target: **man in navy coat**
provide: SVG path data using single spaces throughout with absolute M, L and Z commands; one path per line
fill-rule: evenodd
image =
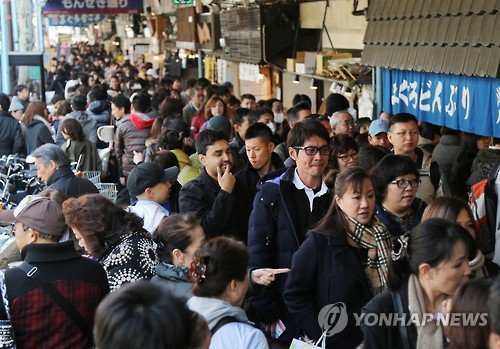
M 323 125 L 316 121 L 310 119 L 298 122 L 290 132 L 287 140 L 290 157 L 296 162 L 295 166 L 270 173 L 262 179 L 262 185 L 254 200 L 252 212 L 250 216 L 248 234 L 249 266 L 257 268 L 290 268 L 292 256 L 304 240 L 307 231 L 321 219 L 330 205 L 332 198 L 323 180 L 323 174 L 327 165 L 329 156 L 329 136 Z M 253 299 L 253 304 L 261 322 L 271 337 L 275 338 L 275 327 L 281 321 L 286 329 L 276 340 L 281 343 L 290 343 L 292 339 L 298 335 L 298 327 L 295 320 L 287 310 L 282 297 L 287 274 L 278 274 L 273 284 Z

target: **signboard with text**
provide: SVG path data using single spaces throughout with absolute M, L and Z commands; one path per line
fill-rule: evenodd
M 481 135 L 500 137 L 500 79 L 462 76 L 397 70 L 382 69 L 382 81 L 384 93 L 383 98 L 383 110 L 394 114 L 404 112 L 413 114 L 421 121 L 426 121 L 431 123 Z
M 133 13 L 143 13 L 143 0 L 47 0 L 46 5 L 42 8 L 43 14 L 93 14 L 91 13 L 106 14 Z
M 78 14 L 68 15 L 61 14 L 57 15 L 48 15 L 47 17 L 49 21 L 49 26 L 61 26 L 82 27 L 86 27 L 92 24 L 100 22 L 106 19 L 108 17 L 103 15 L 97 14 L 86 14 L 76 15 Z

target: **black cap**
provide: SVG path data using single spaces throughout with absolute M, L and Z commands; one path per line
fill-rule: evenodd
M 127 187 L 130 194 L 136 196 L 144 193 L 146 189 L 156 186 L 157 184 L 175 180 L 178 176 L 179 170 L 176 166 L 173 166 L 164 170 L 157 164 L 152 162 L 147 162 L 137 165 L 130 173 L 127 180 Z

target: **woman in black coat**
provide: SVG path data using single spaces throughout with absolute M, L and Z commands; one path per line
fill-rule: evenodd
M 355 348 L 362 340 L 362 334 L 353 314 L 360 314 L 361 309 L 373 296 L 384 290 L 386 279 L 386 268 L 391 246 L 391 237 L 385 226 L 377 221 L 374 216 L 375 202 L 375 195 L 370 177 L 360 168 L 349 168 L 338 174 L 335 184 L 335 198 L 328 212 L 313 230 L 309 232 L 307 238 L 293 257 L 291 271 L 287 280 L 283 296 L 286 305 L 307 337 L 317 340 L 325 333 L 327 347 L 344 348 Z M 328 324 L 335 312 L 339 315 L 336 324 Z M 318 313 L 324 321 L 318 322 Z
M 440 323 L 435 319 L 440 319 L 446 311 L 445 302 L 454 296 L 458 288 L 468 280 L 470 275 L 469 258 L 474 252 L 474 243 L 471 236 L 463 227 L 441 218 L 432 218 L 423 222 L 411 231 L 398 238 L 394 245 L 394 249 L 389 267 L 387 289 L 369 302 L 362 310 L 363 319 L 361 324 L 364 335 L 364 349 L 397 349 L 402 348 L 431 349 L 443 349 L 447 340 L 443 328 L 444 320 Z M 405 326 L 399 326 L 394 319 L 388 323 L 379 319 L 394 317 L 399 313 L 398 318 L 403 319 Z M 399 297 L 402 310 L 398 311 L 396 305 Z

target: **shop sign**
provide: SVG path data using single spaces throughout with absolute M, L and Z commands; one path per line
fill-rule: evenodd
M 44 14 L 77 14 L 92 13 L 107 14 L 130 13 L 139 13 L 143 12 L 143 0 L 48 0 L 42 10 Z
M 240 63 L 239 66 L 239 79 L 245 81 L 250 81 L 255 83 L 259 83 L 259 66 L 254 64 Z
M 49 20 L 49 26 L 61 26 L 82 27 L 86 27 L 95 23 L 101 22 L 108 17 L 103 15 L 97 14 L 87 14 L 75 15 L 77 14 L 69 15 L 60 14 L 58 15 L 51 15 L 47 16 Z
M 383 97 L 383 110 L 394 114 L 405 112 L 413 114 L 421 121 L 426 121 L 435 124 L 481 135 L 500 137 L 500 79 L 417 72 L 397 70 L 382 69 Z

